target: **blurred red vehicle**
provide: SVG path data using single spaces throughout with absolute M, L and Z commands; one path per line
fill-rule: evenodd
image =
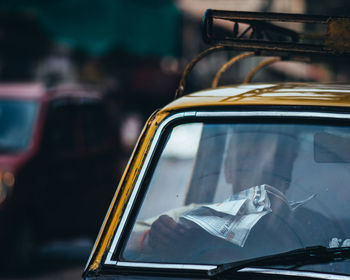
M 95 236 L 107 208 L 106 199 L 112 195 L 116 164 L 116 130 L 107 114 L 100 94 L 95 91 L 87 90 L 80 86 L 63 86 L 47 89 L 42 84 L 9 84 L 0 86 L 0 249 L 2 257 L 19 261 L 29 260 L 32 249 L 36 244 L 53 239 L 61 239 L 79 236 Z

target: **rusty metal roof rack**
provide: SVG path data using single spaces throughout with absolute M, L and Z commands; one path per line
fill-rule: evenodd
M 239 50 L 254 51 L 263 55 L 284 56 L 284 55 L 291 56 L 295 55 L 300 56 L 330 56 L 345 55 L 350 56 L 350 17 L 322 16 L 298 14 L 268 13 L 244 12 L 239 12 L 215 10 L 207 10 L 203 17 L 202 28 L 204 41 L 210 44 L 226 46 Z M 318 24 L 326 27 L 326 33 L 322 34 L 302 33 L 273 24 L 282 22 Z M 220 36 L 220 34 L 214 32 L 215 20 L 229 21 L 233 24 L 232 32 Z M 240 33 L 242 25 L 244 31 Z
M 201 53 L 190 62 L 183 73 L 176 93 L 175 98 L 181 97 L 184 93 L 187 76 L 199 60 L 208 55 L 215 52 L 225 50 L 234 50 L 247 51 L 247 53 L 236 57 L 227 62 L 218 72 L 212 83 L 212 88 L 216 86 L 221 75 L 227 68 L 240 59 L 254 55 L 265 56 L 277 56 L 279 59 L 271 59 L 259 65 L 249 73 L 244 82 L 248 82 L 257 70 L 267 65 L 280 60 L 299 60 L 303 61 L 320 60 L 339 58 L 350 57 L 350 17 L 309 15 L 299 14 L 265 13 L 253 12 L 240 12 L 220 10 L 207 10 L 203 18 L 202 24 L 203 38 L 205 42 L 214 46 Z M 323 25 L 325 30 L 324 34 L 302 33 L 274 24 L 286 22 L 308 24 Z M 215 32 L 215 21 L 225 21 L 232 24 L 232 30 L 229 32 Z

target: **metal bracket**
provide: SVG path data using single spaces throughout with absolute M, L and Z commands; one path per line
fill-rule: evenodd
M 219 10 L 207 10 L 203 18 L 202 27 L 204 41 L 210 44 L 230 47 L 237 50 L 252 51 L 265 56 L 287 56 L 291 57 L 296 56 L 320 57 L 329 56 L 350 56 L 350 17 L 338 17 L 297 14 L 268 13 L 246 12 L 239 12 Z M 274 24 L 283 22 L 304 23 L 318 25 L 323 25 L 325 30 L 323 34 L 302 33 Z M 233 24 L 232 31 L 221 33 L 214 30 L 216 25 L 217 20 L 225 21 Z

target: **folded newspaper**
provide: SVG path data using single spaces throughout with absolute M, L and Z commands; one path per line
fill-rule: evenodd
M 233 195 L 223 202 L 218 204 L 202 205 L 185 213 L 180 217 L 179 222 L 185 226 L 190 225 L 188 221 L 195 223 L 209 233 L 215 236 L 233 243 L 239 246 L 243 247 L 248 237 L 251 230 L 260 219 L 267 214 L 272 212 L 271 201 L 272 196 L 282 200 L 289 208 L 292 211 L 304 204 L 316 195 L 313 195 L 303 201 L 295 202 L 288 201 L 285 195 L 274 187 L 265 184 L 250 188 Z

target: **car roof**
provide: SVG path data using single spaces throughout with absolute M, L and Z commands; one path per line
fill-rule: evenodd
M 91 87 L 77 84 L 64 84 L 48 89 L 48 94 L 50 99 L 53 100 L 57 99 L 74 98 L 79 99 L 83 98 L 96 99 L 101 99 L 102 96 L 101 96 L 100 92 Z
M 208 89 L 189 94 L 175 100 L 163 108 L 163 111 L 171 111 L 202 107 L 222 107 L 235 105 L 248 106 L 259 106 L 280 105 L 305 106 L 350 107 L 350 85 L 346 84 L 331 84 L 309 83 L 279 83 L 275 84 L 251 84 L 221 87 L 213 89 Z
M 45 88 L 42 84 L 38 83 L 6 83 L 4 84 L 0 84 L 0 98 L 7 98 L 25 100 L 29 99 L 34 100 L 40 99 L 44 96 L 46 92 Z
M 75 98 L 79 99 L 84 98 L 97 99 L 101 99 L 100 93 L 96 90 L 82 85 L 76 84 L 64 84 L 49 88 L 45 87 L 45 85 L 41 83 L 7 83 L 3 84 L 0 84 L 0 98 L 6 98 L 20 100 L 39 100 L 44 98 L 48 98 L 50 100 L 62 99 Z

